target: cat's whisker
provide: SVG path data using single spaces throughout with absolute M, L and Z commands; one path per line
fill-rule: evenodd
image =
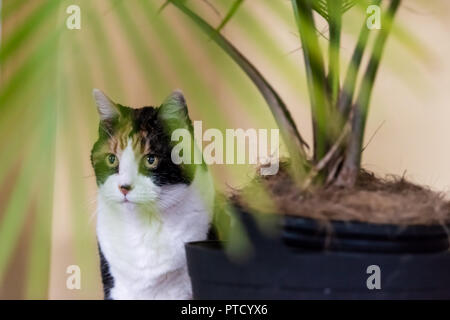
M 97 213 L 98 214 L 96 209 L 92 211 L 91 212 L 89 216 L 88 223 L 90 225 L 91 225 L 96 217 L 97 217 Z
M 110 130 L 107 130 L 101 123 L 99 127 L 111 138 L 113 138 L 113 137 L 109 131 Z

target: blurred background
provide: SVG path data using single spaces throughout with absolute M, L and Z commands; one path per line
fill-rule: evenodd
M 157 14 L 164 0 L 0 0 L 0 299 L 96 299 L 102 296 L 95 232 L 96 185 L 89 159 L 91 147 L 97 138 L 98 119 L 91 92 L 93 88 L 101 88 L 116 102 L 134 107 L 159 104 L 175 88 L 184 90 L 192 120 L 203 120 L 203 128 L 277 128 L 262 97 L 240 69 L 184 15 L 170 4 Z M 445 0 L 404 0 L 394 32 L 388 43 L 371 105 L 363 162 L 366 168 L 380 174 L 405 174 L 411 180 L 448 194 L 450 183 L 450 61 L 450 2 Z M 289 0 L 244 0 L 236 14 L 221 32 L 253 62 L 285 100 L 303 136 L 311 143 L 311 123 L 301 48 Z M 242 187 L 253 176 L 254 168 L 246 165 L 216 165 L 212 168 L 219 190 Z M 236 0 L 187 0 L 188 5 L 215 26 L 219 25 Z M 344 29 L 342 67 L 346 68 L 365 14 L 358 8 L 344 15 Z M 66 268 L 77 264 L 81 270 L 81 290 L 68 290 Z M 70 5 L 78 5 L 81 11 L 81 29 L 67 29 L 66 21 L 70 14 L 65 11 Z M 320 42 L 326 47 L 326 23 L 318 17 L 318 31 L 324 34 Z

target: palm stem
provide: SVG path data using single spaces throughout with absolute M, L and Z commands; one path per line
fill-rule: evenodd
M 374 46 L 369 63 L 366 70 L 358 97 L 354 107 L 354 112 L 352 120 L 352 131 L 346 153 L 344 164 L 342 170 L 338 179 L 337 184 L 345 186 L 351 186 L 355 184 L 359 171 L 361 163 L 362 146 L 369 107 L 370 100 L 374 85 L 374 82 L 377 74 L 384 49 L 389 35 L 392 28 L 393 19 L 399 7 L 401 0 L 392 0 L 383 20 L 383 27 L 377 37 Z
M 328 20 L 330 32 L 329 53 L 329 68 L 328 75 L 329 87 L 331 94 L 331 102 L 332 106 L 336 106 L 340 89 L 340 45 L 341 41 L 342 19 L 342 13 L 341 8 L 342 4 L 342 0 L 336 0 L 327 2 L 329 15 L 329 20 Z
M 351 61 L 348 68 L 345 78 L 339 101 L 339 110 L 343 120 L 347 119 L 350 111 L 356 86 L 357 79 L 359 70 L 361 66 L 362 58 L 368 42 L 370 30 L 367 26 L 365 19 L 358 38 L 357 44 L 352 55 Z M 378 5 L 380 4 L 381 0 L 375 0 L 373 4 Z
M 311 0 L 292 0 L 294 12 L 302 44 L 309 94 L 312 112 L 314 137 L 314 161 L 318 161 L 326 154 L 328 142 L 327 134 L 328 116 L 328 102 L 326 98 L 326 83 L 323 59 L 317 36 L 313 15 Z
M 220 32 L 231 19 L 237 11 L 242 4 L 243 4 L 244 0 L 236 0 L 233 4 L 228 12 L 225 17 L 217 28 L 217 32 Z

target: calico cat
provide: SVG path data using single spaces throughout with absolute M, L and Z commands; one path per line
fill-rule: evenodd
M 173 144 L 170 137 L 174 129 L 183 128 L 192 133 L 192 124 L 189 118 L 185 100 L 181 92 L 175 91 L 158 107 L 146 107 L 135 109 L 114 103 L 100 90 L 94 88 L 93 92 L 100 118 L 99 129 L 99 137 L 92 150 L 91 159 L 98 187 L 97 220 L 97 235 L 105 299 L 191 299 L 192 291 L 187 269 L 184 247 L 185 242 L 205 240 L 210 229 L 214 196 L 214 187 L 206 165 L 175 164 L 172 160 L 171 155 Z

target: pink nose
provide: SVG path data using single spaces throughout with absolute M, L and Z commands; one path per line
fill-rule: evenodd
M 132 188 L 130 185 L 123 185 L 119 186 L 119 188 L 121 192 L 123 195 L 127 195 Z

